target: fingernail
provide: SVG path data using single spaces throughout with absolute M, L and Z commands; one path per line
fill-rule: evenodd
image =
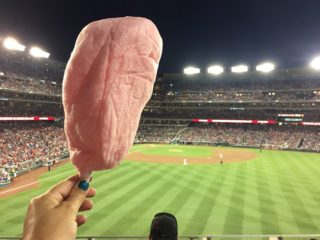
M 90 183 L 85 180 L 83 180 L 79 182 L 78 187 L 79 188 L 85 191 L 87 191 L 89 187 Z

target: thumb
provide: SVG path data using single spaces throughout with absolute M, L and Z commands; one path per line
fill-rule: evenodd
M 68 198 L 67 196 L 66 201 L 67 205 L 71 207 L 73 211 L 78 211 L 81 205 L 85 199 L 87 195 L 89 188 L 90 185 L 88 181 L 84 180 L 81 180 L 79 183 L 74 186 L 70 192 Z

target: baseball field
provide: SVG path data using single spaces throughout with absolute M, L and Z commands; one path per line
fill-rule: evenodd
M 180 235 L 247 234 L 311 234 L 320 232 L 320 154 L 270 150 L 244 149 L 213 147 L 170 145 L 152 145 L 135 145 L 120 166 L 112 170 L 94 173 L 92 184 L 97 190 L 97 195 L 94 199 L 94 208 L 87 213 L 88 221 L 79 231 L 79 236 L 147 236 L 151 220 L 154 214 L 161 211 L 167 211 L 175 214 L 178 220 Z M 26 188 L 21 188 L 22 192 L 11 194 L 5 196 L 1 194 L 5 189 L 0 190 L 0 236 L 21 236 L 23 220 L 29 200 L 33 197 L 42 193 L 51 186 L 61 180 L 75 173 L 72 164 L 68 163 L 44 173 L 39 178 L 39 185 L 32 184 Z

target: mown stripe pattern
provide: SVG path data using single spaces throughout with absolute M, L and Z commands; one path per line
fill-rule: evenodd
M 320 189 L 319 185 L 320 167 L 320 154 L 265 150 L 261 154 L 257 151 L 257 156 L 255 160 L 219 165 L 181 165 L 148 163 L 125 161 L 118 168 L 108 171 L 95 173 L 92 184 L 97 189 L 98 195 L 94 198 L 95 205 L 92 211 L 87 213 L 88 223 L 79 229 L 79 235 L 106 235 L 110 236 L 119 235 L 147 235 L 150 227 L 150 221 L 155 213 L 161 211 L 169 211 L 176 215 L 179 223 L 179 231 L 181 235 L 226 234 L 285 234 L 320 233 Z M 29 201 L 32 197 L 44 192 L 47 188 L 75 172 L 71 164 L 67 164 L 43 175 L 40 188 L 21 193 L 4 199 L 0 199 L 0 236 L 17 236 L 21 234 L 24 215 Z M 143 149 L 143 146 L 135 146 L 133 150 Z M 183 150 L 187 146 L 174 146 Z

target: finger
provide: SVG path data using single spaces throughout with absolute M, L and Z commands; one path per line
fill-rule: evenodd
M 92 209 L 93 205 L 93 201 L 89 199 L 85 199 L 81 205 L 79 209 L 79 211 L 86 211 Z
M 78 215 L 76 218 L 77 225 L 80 226 L 86 222 L 87 218 L 85 215 Z
M 65 201 L 65 204 L 72 210 L 76 213 L 79 209 L 86 197 L 89 191 L 89 182 L 85 180 L 83 180 L 81 181 L 73 187 Z
M 88 192 L 86 197 L 89 198 L 91 198 L 95 196 L 96 194 L 96 190 L 94 188 L 90 188 Z
M 69 194 L 71 190 L 79 180 L 79 176 L 78 175 L 74 175 L 74 176 L 62 181 L 54 186 L 50 189 L 48 190 L 46 194 L 50 196 L 50 199 L 55 200 L 57 203 L 57 205 L 61 203 Z

